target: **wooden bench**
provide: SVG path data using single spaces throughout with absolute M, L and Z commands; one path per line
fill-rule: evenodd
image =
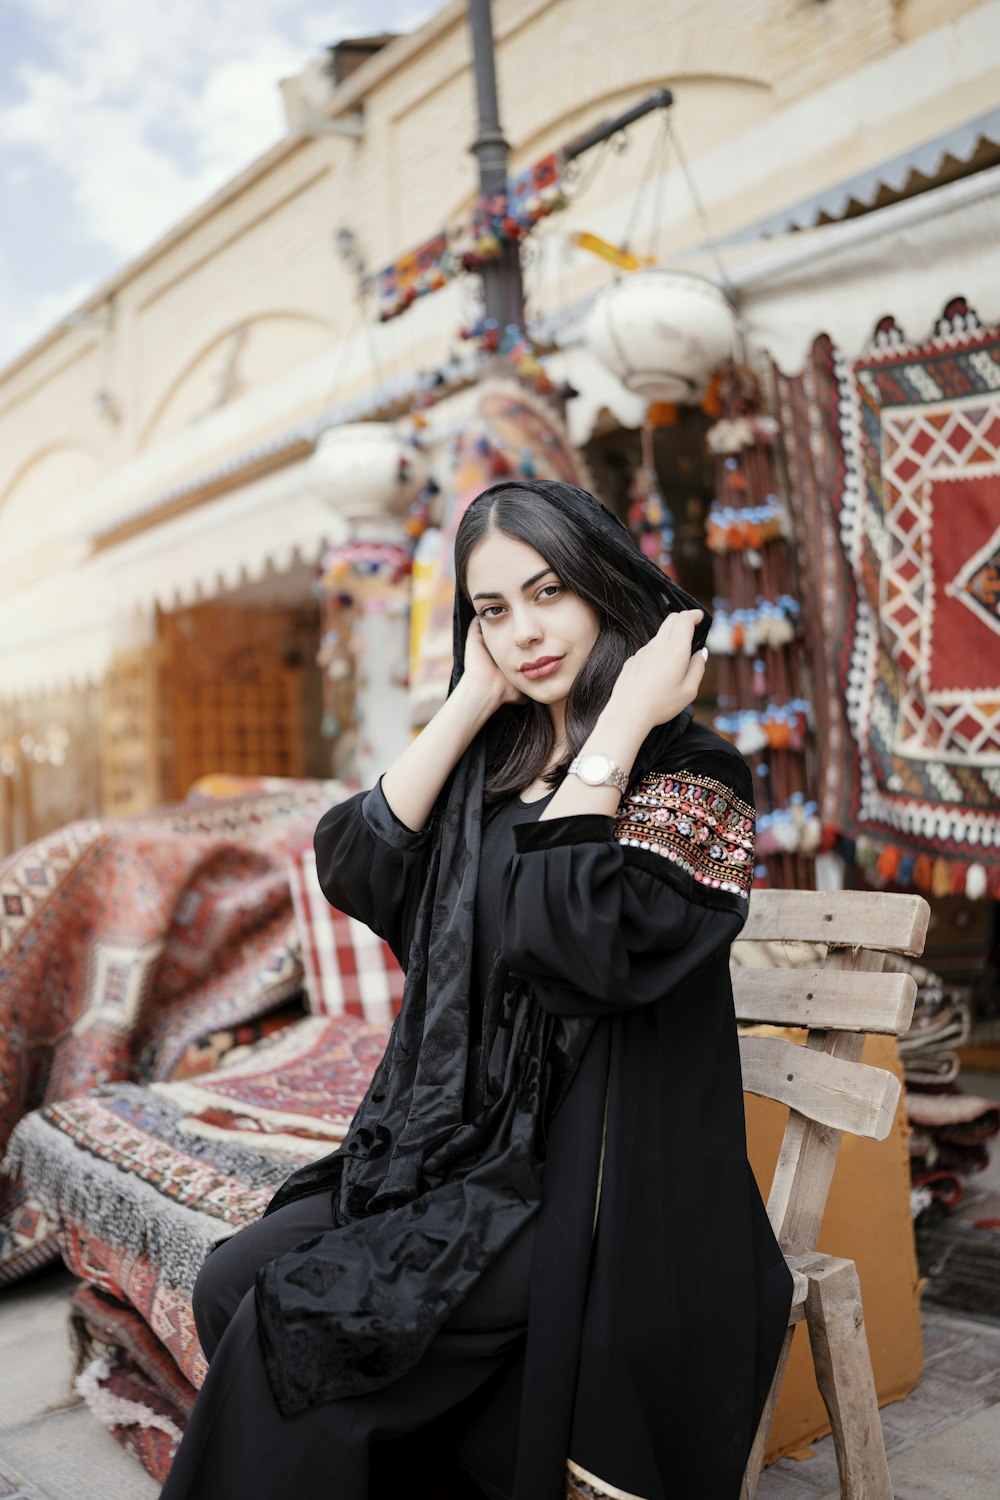
M 767 1203 L 769 1217 L 794 1279 L 792 1307 L 782 1352 L 745 1475 L 744 1497 L 753 1499 L 795 1325 L 804 1319 L 808 1328 L 818 1386 L 829 1415 L 837 1456 L 842 1500 L 891 1500 L 892 1494 L 855 1263 L 816 1252 L 815 1246 L 843 1131 L 882 1140 L 891 1130 L 902 1086 L 893 1074 L 860 1062 L 865 1037 L 871 1033 L 898 1035 L 909 1028 L 917 988 L 910 975 L 882 973 L 885 953 L 921 954 L 930 910 L 923 897 L 886 893 L 778 891 L 754 891 L 740 941 L 767 943 L 772 957 L 784 943 L 829 944 L 823 967 L 732 967 L 733 987 L 738 1022 L 805 1029 L 804 1045 L 780 1036 L 740 1035 L 744 1090 L 788 1105 L 789 1115 Z

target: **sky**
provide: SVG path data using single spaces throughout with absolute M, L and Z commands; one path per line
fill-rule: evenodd
M 324 46 L 353 35 L 413 30 L 442 5 L 443 0 L 0 0 L 0 368 L 68 312 L 90 292 L 281 137 L 285 126 L 277 80 L 297 72 Z

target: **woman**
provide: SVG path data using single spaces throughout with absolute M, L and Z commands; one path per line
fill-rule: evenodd
M 195 1288 L 195 1317 L 211 1367 L 163 1497 L 331 1496 L 344 1500 L 420 1489 L 418 1436 L 457 1458 L 480 1492 L 520 1500 L 560 1500 L 561 1495 L 734 1500 L 786 1324 L 791 1282 L 747 1165 L 727 949 L 745 920 L 754 859 L 751 776 L 737 751 L 690 715 L 703 670 L 707 615 L 640 553 L 623 525 L 588 494 L 561 483 L 495 485 L 470 504 L 456 535 L 455 667 L 448 701 L 375 788 L 331 809 L 315 834 L 319 874 L 328 898 L 384 936 L 407 971 L 404 1004 L 385 1054 L 340 1151 L 293 1174 L 260 1221 L 211 1254 Z

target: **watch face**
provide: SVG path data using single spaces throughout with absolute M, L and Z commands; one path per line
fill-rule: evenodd
M 580 778 L 590 785 L 599 785 L 603 783 L 611 771 L 612 763 L 609 758 L 599 753 L 588 753 L 581 758 L 578 771 Z

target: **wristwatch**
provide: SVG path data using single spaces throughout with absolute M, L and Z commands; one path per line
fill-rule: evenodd
M 568 768 L 568 774 L 575 774 L 586 784 L 592 786 L 609 785 L 615 787 L 623 796 L 628 786 L 628 780 L 624 771 L 608 756 L 599 752 L 587 752 L 574 758 Z

